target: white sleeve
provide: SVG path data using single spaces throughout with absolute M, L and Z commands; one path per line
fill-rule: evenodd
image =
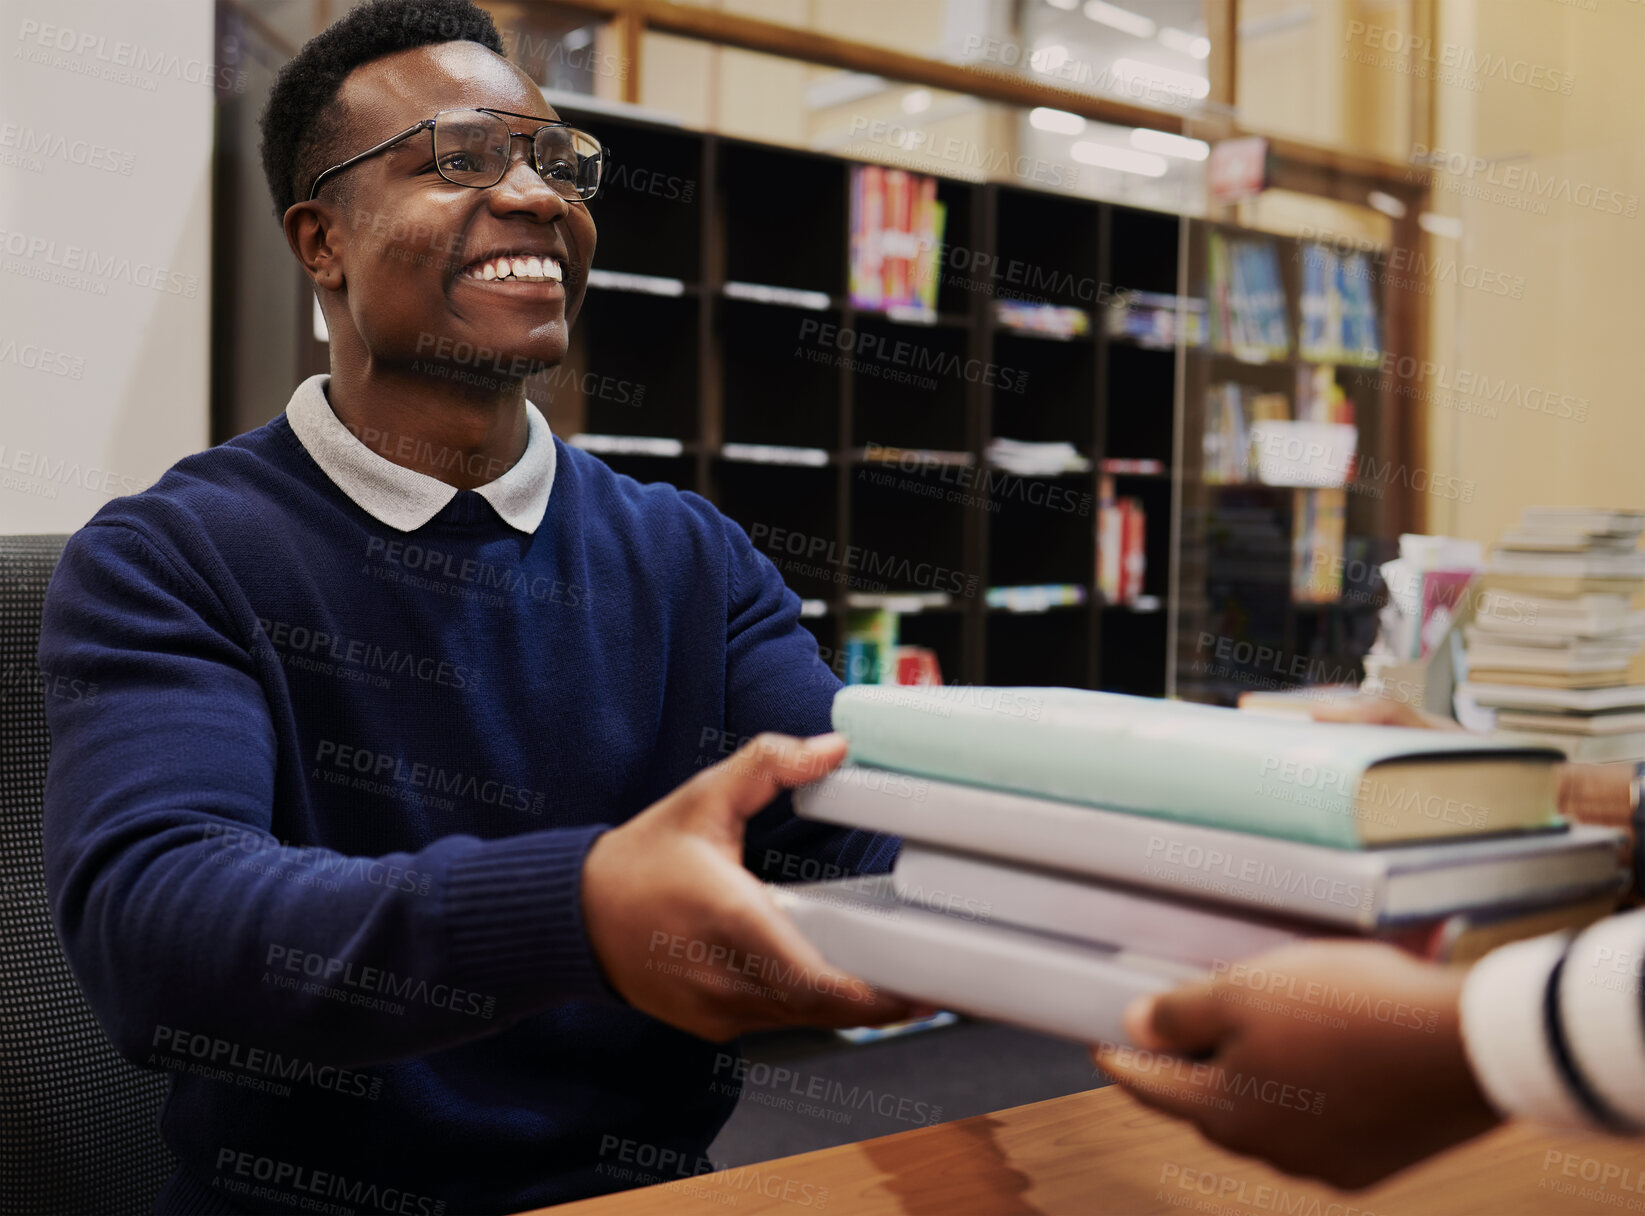
M 1550 1124 L 1629 1134 L 1645 1132 L 1645 917 L 1643 909 L 1601 920 L 1574 938 L 1561 934 L 1514 943 L 1491 952 L 1472 969 L 1463 987 L 1460 1014 L 1465 1048 L 1480 1086 L 1501 1114 Z

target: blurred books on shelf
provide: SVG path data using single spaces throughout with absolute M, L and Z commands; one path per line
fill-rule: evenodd
M 1146 572 L 1146 511 L 1141 499 L 1134 497 L 1116 497 L 1114 475 L 1103 473 L 1099 479 L 1097 545 L 1096 563 L 1098 592 L 1105 604 L 1130 604 L 1142 599 Z
M 1296 489 L 1294 493 L 1291 588 L 1292 600 L 1303 603 L 1329 603 L 1341 599 L 1346 525 L 1346 491 L 1339 489 Z
M 1208 337 L 1212 349 L 1247 362 L 1262 363 L 1286 360 L 1292 353 L 1286 298 L 1275 242 L 1257 238 L 1232 237 L 1213 230 L 1208 235 Z
M 1374 268 L 1368 256 L 1361 252 L 1340 253 L 1323 245 L 1307 244 L 1303 246 L 1300 315 L 1299 353 L 1303 359 L 1360 366 L 1375 366 L 1380 360 L 1380 334 L 1373 296 Z
M 939 264 L 945 221 L 945 207 L 937 198 L 937 180 L 931 177 L 873 165 L 856 165 L 851 169 L 850 230 L 850 301 L 853 307 L 917 319 L 935 319 Z
M 1206 340 L 1206 302 L 1201 299 L 1138 291 L 1120 291 L 1113 296 L 1105 311 L 1105 326 L 1108 336 L 1129 339 L 1143 346 L 1170 348 L 1179 342 L 1186 346 L 1201 346 Z
M 1068 340 L 1089 335 L 1091 331 L 1091 320 L 1089 314 L 1081 308 L 1015 300 L 995 300 L 994 307 L 996 324 L 1003 329 L 1055 339 Z
M 1463 694 L 1501 738 L 1559 747 L 1573 760 L 1599 762 L 1645 759 L 1645 690 L 1631 682 L 1632 670 L 1645 646 L 1645 615 L 1634 604 L 1645 585 L 1645 553 L 1636 548 L 1645 524 L 1645 512 L 1575 508 L 1527 508 L 1517 528 L 1506 532 L 1490 554 L 1479 604 L 1464 631 L 1468 677 Z
M 1086 587 L 1078 584 L 1043 584 L 1039 585 L 1005 586 L 991 587 L 985 592 L 985 602 L 989 608 L 1018 613 L 1040 613 L 1056 607 L 1079 606 L 1087 601 Z
M 1068 442 L 1030 442 L 1000 437 L 989 439 L 985 452 L 987 462 L 991 467 L 1023 477 L 1038 477 L 1090 471 L 1091 461 Z
M 1290 404 L 1284 393 L 1260 391 L 1231 381 L 1214 385 L 1209 389 L 1203 438 L 1204 480 L 1212 484 L 1243 484 L 1254 480 L 1252 428 L 1256 424 L 1290 420 Z
M 846 668 L 843 678 L 846 684 L 920 685 L 941 685 L 942 679 L 936 654 L 926 647 L 899 645 L 899 612 L 891 608 L 860 608 L 848 611 L 845 623 L 845 646 Z

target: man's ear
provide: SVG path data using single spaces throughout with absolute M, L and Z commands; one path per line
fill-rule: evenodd
M 286 210 L 282 222 L 288 244 L 314 283 L 320 288 L 336 290 L 343 286 L 342 252 L 344 229 L 338 214 L 331 205 L 317 201 L 300 201 Z

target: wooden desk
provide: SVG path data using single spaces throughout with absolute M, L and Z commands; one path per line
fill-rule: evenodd
M 1551 1135 L 1521 1126 L 1503 1128 L 1412 1169 L 1377 1187 L 1352 1195 L 1292 1178 L 1210 1146 L 1190 1127 L 1144 1109 L 1115 1086 L 967 1119 L 548 1209 L 540 1216 L 669 1216 L 716 1211 L 802 1216 L 806 1209 L 850 1216 L 1004 1216 L 1008 1214 L 1145 1216 L 1178 1212 L 1228 1216 L 1434 1216 L 1476 1212 L 1482 1216 L 1584 1216 L 1645 1211 L 1645 1142 Z

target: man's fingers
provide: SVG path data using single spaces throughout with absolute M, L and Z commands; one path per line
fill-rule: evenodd
M 819 779 L 839 765 L 847 751 L 845 736 L 834 733 L 803 739 L 769 732 L 756 737 L 731 756 L 693 778 L 695 808 L 706 808 L 715 815 L 728 811 L 737 820 L 746 820 L 765 807 L 780 791 Z
M 1144 1104 L 1166 1113 L 1198 1124 L 1215 1106 L 1218 1096 L 1208 1087 L 1217 1070 L 1198 1068 L 1181 1058 L 1152 1051 L 1107 1045 L 1093 1051 L 1093 1058 L 1097 1065 L 1118 1084 Z
M 1232 1026 L 1227 1004 L 1217 998 L 1212 983 L 1198 982 L 1136 1001 L 1126 1012 L 1125 1028 L 1138 1046 L 1179 1055 L 1201 1055 L 1215 1048 Z

